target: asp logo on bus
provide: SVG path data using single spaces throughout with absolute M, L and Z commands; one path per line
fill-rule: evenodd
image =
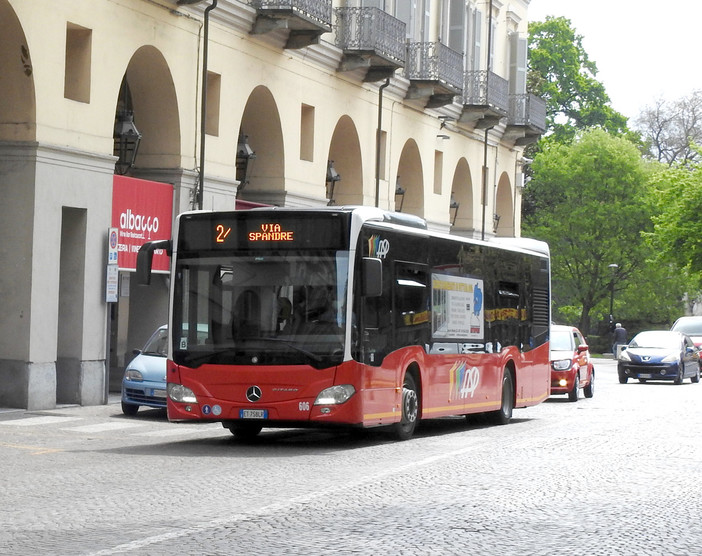
M 377 235 L 373 235 L 368 239 L 369 253 L 369 257 L 385 259 L 390 249 L 390 245 L 388 239 L 382 239 Z

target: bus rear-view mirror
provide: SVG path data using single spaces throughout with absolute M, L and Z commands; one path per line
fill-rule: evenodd
M 378 297 L 382 295 L 382 263 L 381 259 L 368 257 L 363 257 L 362 270 L 363 271 L 362 278 L 362 294 L 366 297 Z

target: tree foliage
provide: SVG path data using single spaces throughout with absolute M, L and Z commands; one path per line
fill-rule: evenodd
M 652 158 L 669 166 L 678 165 L 685 166 L 700 159 L 699 153 L 694 146 L 702 144 L 702 91 L 695 91 L 690 95 L 674 101 L 668 101 L 661 99 L 656 100 L 653 105 L 648 106 L 643 109 L 635 121 L 635 126 L 642 134 L 648 155 Z
M 547 123 L 550 141 L 562 142 L 574 139 L 578 130 L 597 127 L 616 135 L 628 135 L 627 118 L 612 108 L 603 84 L 597 80 L 597 66 L 588 56 L 582 45 L 582 36 L 577 34 L 568 18 L 548 16 L 543 22 L 530 22 L 529 27 L 529 61 L 527 78 L 529 90 L 547 102 Z
M 697 163 L 682 167 L 669 168 L 656 174 L 653 181 L 659 205 L 659 214 L 654 217 L 655 233 L 650 236 L 654 247 L 663 259 L 673 263 L 699 279 L 702 274 L 702 215 L 702 164 Z
M 532 166 L 534 176 L 528 186 L 535 211 L 524 218 L 523 227 L 525 234 L 548 242 L 551 246 L 553 275 L 553 297 L 555 306 L 581 306 L 579 326 L 587 333 L 590 328 L 590 314 L 598 304 L 607 301 L 613 284 L 615 288 L 634 277 L 648 258 L 649 249 L 640 232 L 653 229 L 652 216 L 653 208 L 648 188 L 648 169 L 637 148 L 627 140 L 613 136 L 602 130 L 595 129 L 581 133 L 571 144 L 550 143 L 535 159 Z M 616 273 L 611 272 L 610 263 L 619 265 Z

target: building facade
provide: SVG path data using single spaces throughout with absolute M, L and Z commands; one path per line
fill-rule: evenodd
M 431 229 L 480 238 L 519 235 L 523 148 L 545 131 L 545 104 L 526 90 L 527 0 L 0 0 L 0 227 L 3 237 L 0 247 L 0 406 L 40 409 L 63 403 L 103 404 L 132 353 L 167 316 L 167 273 L 159 274 L 149 288 L 131 284 L 132 266 L 122 262 L 110 273 L 109 229 L 118 228 L 121 237 L 149 239 L 154 228 L 169 231 L 173 214 L 194 208 L 231 209 L 261 204 L 295 207 L 364 204 L 423 216 Z M 125 190 L 147 199 L 166 183 L 165 212 L 157 219 Z

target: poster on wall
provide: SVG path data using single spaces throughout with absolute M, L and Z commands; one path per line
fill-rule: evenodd
M 112 226 L 118 230 L 118 262 L 119 270 L 135 271 L 138 251 L 142 244 L 148 241 L 170 239 L 173 208 L 173 185 L 115 175 L 113 181 L 112 212 Z M 170 259 L 164 250 L 155 250 L 152 271 L 168 272 L 170 266 Z
M 484 323 L 483 298 L 483 281 L 479 279 L 441 274 L 432 274 L 432 332 L 434 338 L 471 339 L 475 340 L 482 339 Z

